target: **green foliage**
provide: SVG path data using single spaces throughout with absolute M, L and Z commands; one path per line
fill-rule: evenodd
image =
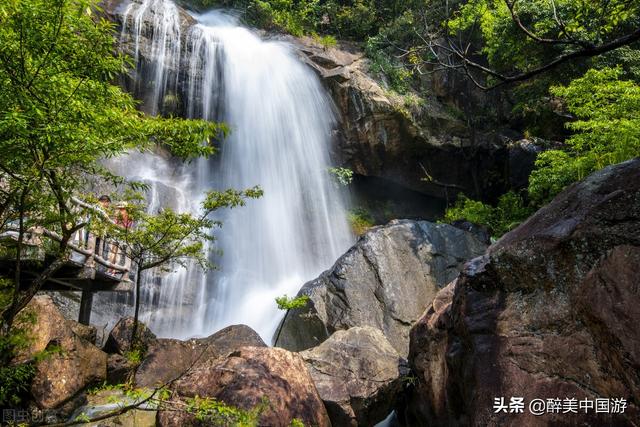
M 142 361 L 144 356 L 144 352 L 139 348 L 138 348 L 130 350 L 124 353 L 124 357 L 133 365 L 135 366 L 139 366 L 140 365 Z
M 7 307 L 11 304 L 13 296 L 14 288 L 13 281 L 5 278 L 0 277 L 0 307 Z M 0 346 L 0 352 L 3 350 Z
M 458 199 L 455 205 L 447 210 L 444 218 L 445 222 L 452 222 L 458 220 L 465 220 L 488 227 L 493 237 L 499 237 L 514 228 L 532 213 L 531 208 L 527 206 L 521 196 L 513 192 L 508 192 L 500 197 L 496 206 L 492 206 L 483 202 L 470 199 L 461 194 Z
M 327 21 L 326 27 L 332 32 L 339 35 L 342 38 L 362 39 L 374 34 L 377 29 L 377 20 L 378 18 L 374 0 L 359 0 L 343 1 L 329 0 L 324 3 L 322 13 Z
M 536 162 L 536 168 L 530 177 L 529 194 L 534 201 L 540 204 L 549 200 L 571 183 L 582 179 L 592 172 L 607 166 L 640 156 L 640 85 L 628 80 L 621 80 L 622 69 L 607 69 L 599 70 L 591 69 L 581 78 L 574 80 L 567 86 L 552 87 L 552 94 L 563 99 L 568 111 L 574 115 L 576 120 L 568 123 L 567 127 L 575 133 L 566 141 L 566 150 L 550 150 L 540 154 Z
M 91 420 L 89 416 L 84 412 L 80 414 L 72 421 L 79 423 L 89 423 Z
M 225 404 L 213 398 L 201 398 L 197 396 L 196 397 L 187 399 L 187 411 L 195 415 L 197 419 L 210 425 L 231 425 L 237 427 L 254 427 L 259 425 L 260 416 L 268 406 L 268 401 L 264 398 L 261 403 L 251 410 L 247 411 L 231 406 Z
M 561 98 L 566 108 L 576 119 L 566 125 L 573 133 L 566 141 L 565 148 L 545 151 L 538 155 L 534 170 L 529 178 L 528 204 L 519 196 L 513 193 L 504 194 L 495 207 L 462 196 L 453 208 L 446 211 L 445 220 L 450 222 L 457 219 L 464 219 L 488 226 L 494 235 L 499 236 L 506 232 L 536 209 L 542 206 L 569 185 L 604 167 L 640 156 L 640 85 L 630 80 L 621 80 L 624 70 L 607 68 L 601 70 L 591 69 L 583 77 L 573 80 L 569 85 L 553 87 L 551 91 L 553 95 Z
M 31 382 L 36 372 L 35 364 L 31 363 L 3 366 L 0 367 L 0 406 L 3 407 L 17 406 L 22 402 L 23 398 L 28 392 L 30 388 Z
M 291 427 L 305 427 L 304 422 L 301 420 L 297 418 L 295 418 L 291 421 L 290 426 Z
M 201 10 L 210 7 L 231 7 L 240 10 L 248 24 L 268 29 L 278 29 L 297 36 L 304 34 L 313 34 L 317 32 L 334 35 L 342 39 L 363 40 L 378 33 L 379 29 L 403 12 L 410 2 L 395 0 L 182 0 L 186 4 Z M 326 39 L 329 47 L 333 45 L 333 37 Z
M 104 391 L 123 390 L 125 389 L 127 385 L 123 384 L 110 384 L 105 381 L 102 384 L 88 388 L 86 391 L 88 395 L 96 395 L 101 392 Z
M 491 222 L 494 208 L 490 205 L 484 203 L 480 201 L 470 199 L 464 195 L 460 194 L 454 206 L 447 209 L 444 219 L 445 221 L 450 223 L 459 220 L 466 220 L 473 223 L 488 226 Z
M 389 88 L 400 94 L 407 93 L 411 87 L 412 73 L 404 64 L 393 60 L 393 56 L 381 48 L 382 43 L 378 37 L 370 37 L 366 46 L 366 53 L 370 61 L 369 67 L 372 72 L 387 83 Z
M 344 186 L 347 186 L 352 183 L 353 179 L 353 172 L 350 168 L 336 167 L 331 167 L 327 170 L 330 172 L 337 183 Z
M 0 336 L 0 360 L 7 362 L 18 352 L 28 348 L 31 344 L 33 339 L 30 333 L 31 327 L 36 323 L 37 315 L 34 310 L 24 310 L 18 315 L 16 324 L 5 334 Z
M 0 407 L 19 406 L 28 394 L 32 380 L 36 372 L 36 364 L 54 354 L 62 352 L 59 346 L 50 345 L 43 351 L 35 353 L 30 360 L 17 364 L 13 363 L 12 359 L 20 352 L 28 348 L 33 341 L 30 331 L 37 319 L 37 313 L 31 310 L 23 310 L 18 316 L 16 324 L 5 334 L 0 336 Z
M 350 224 L 352 231 L 358 236 L 363 234 L 370 228 L 374 226 L 374 220 L 370 213 L 366 209 L 360 208 L 355 208 L 348 213 L 348 220 Z
M 300 309 L 305 307 L 310 299 L 308 295 L 302 295 L 298 297 L 291 298 L 285 295 L 275 299 L 279 309 L 282 310 Z
M 612 41 L 635 30 L 640 24 L 640 2 L 621 0 L 602 0 L 586 1 L 564 0 L 497 1 L 491 0 L 469 0 L 453 6 L 452 19 L 447 21 L 449 34 L 453 39 L 468 40 L 477 48 L 471 54 L 487 57 L 489 67 L 505 75 L 513 75 L 533 70 L 548 64 L 560 57 Z M 625 69 L 630 75 L 637 71 L 634 59 L 638 54 L 637 46 L 614 50 L 593 58 L 575 58 L 535 78 L 521 84 L 516 89 L 514 115 L 526 121 L 526 127 L 540 135 L 556 136 L 561 129 L 562 122 L 551 110 L 547 96 L 549 87 L 558 84 L 564 84 L 581 75 L 591 67 L 602 67 L 625 64 Z M 497 83 L 497 79 L 488 74 L 488 84 Z M 513 5 L 511 11 L 507 4 Z
M 312 0 L 296 2 L 292 0 L 253 0 L 249 7 L 250 15 L 259 26 L 269 28 L 278 28 L 296 36 L 301 36 L 313 28 L 316 17 L 315 12 L 317 9 L 317 0 Z
M 407 374 L 409 375 L 402 376 L 401 379 L 402 383 L 407 387 L 415 387 L 418 382 L 418 377 L 414 374 Z
M 315 41 L 320 44 L 326 49 L 334 47 L 338 46 L 337 45 L 337 40 L 334 36 L 330 35 L 321 36 L 316 33 L 313 33 L 312 36 Z
M 482 52 L 486 54 L 491 64 L 503 70 L 526 70 L 548 61 L 551 57 L 570 52 L 586 45 L 597 44 L 617 36 L 637 24 L 640 11 L 640 3 L 623 0 L 591 1 L 559 0 L 552 2 L 546 0 L 512 1 L 515 20 L 505 1 L 483 0 L 470 0 L 465 2 L 461 2 L 448 25 L 450 32 L 455 35 L 479 28 L 479 33 L 482 39 Z M 522 30 L 518 24 L 517 19 L 528 30 L 529 34 Z M 557 43 L 546 43 L 539 40 L 561 40 Z
M 108 384 L 106 381 L 97 386 L 87 389 L 87 394 L 95 396 L 103 392 L 110 391 L 118 392 L 134 401 L 140 402 L 140 401 L 148 399 L 154 403 L 166 402 L 171 396 L 171 391 L 165 387 L 155 388 L 157 389 L 141 388 L 137 388 L 130 382 L 118 384 Z M 110 403 L 116 403 L 122 401 L 121 397 L 116 393 L 109 397 Z

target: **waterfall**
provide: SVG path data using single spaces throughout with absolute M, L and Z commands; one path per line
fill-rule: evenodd
M 156 156 L 146 155 L 121 159 L 122 164 L 147 164 L 145 179 L 154 188 L 169 178 L 171 186 L 185 196 L 184 202 L 172 203 L 175 209 L 194 210 L 196 197 L 208 189 L 245 188 L 260 184 L 265 194 L 261 199 L 248 201 L 247 206 L 216 214 L 224 223 L 215 245 L 223 253 L 211 252 L 212 259 L 219 268 L 205 275 L 194 266 L 168 275 L 155 277 L 144 286 L 144 318 L 158 335 L 182 338 L 209 334 L 229 324 L 244 323 L 255 329 L 268 343 L 283 314 L 277 310 L 274 298 L 283 294 L 294 295 L 303 284 L 331 265 L 352 242 L 341 190 L 332 180 L 328 171 L 331 134 L 335 125 L 331 101 L 314 72 L 299 60 L 292 46 L 280 41 L 264 40 L 247 28 L 240 26 L 234 17 L 219 11 L 191 15 L 197 23 L 181 35 L 179 10 L 169 0 L 139 0 L 128 5 L 123 15 L 122 43 L 132 43 L 138 66 L 135 76 L 137 95 L 145 99 L 145 110 L 152 114 L 164 113 L 179 93 L 183 113 L 189 117 L 223 121 L 229 125 L 232 133 L 221 145 L 217 158 L 179 166 L 173 174 L 154 166 Z M 154 189 L 148 196 L 156 199 L 162 192 Z

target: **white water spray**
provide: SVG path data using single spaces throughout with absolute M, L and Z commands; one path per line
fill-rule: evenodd
M 124 22 L 140 22 L 132 26 L 124 25 L 123 35 L 132 38 L 138 53 L 142 35 L 138 26 L 152 23 L 153 64 L 152 94 L 145 94 L 145 99 L 154 100 L 156 106 L 147 110 L 152 113 L 162 112 L 166 97 L 178 92 L 170 83 L 177 68 L 188 72 L 183 89 L 185 109 L 187 116 L 227 122 L 232 134 L 222 143 L 220 156 L 214 162 L 200 161 L 190 167 L 188 183 L 181 185 L 181 191 L 192 192 L 187 198 L 191 199 L 209 188 L 244 188 L 260 185 L 265 193 L 263 198 L 251 201 L 244 207 L 220 214 L 224 223 L 217 244 L 224 254 L 214 259 L 220 270 L 204 275 L 193 268 L 162 279 L 160 286 L 146 285 L 145 316 L 155 331 L 163 336 L 183 337 L 209 334 L 229 324 L 244 323 L 258 331 L 269 342 L 282 315 L 277 309 L 274 298 L 283 294 L 294 295 L 305 281 L 312 279 L 325 269 L 348 247 L 352 240 L 340 191 L 333 183 L 328 172 L 331 134 L 334 124 L 330 100 L 315 74 L 297 58 L 293 48 L 286 43 L 263 40 L 249 30 L 238 25 L 234 18 L 217 11 L 193 16 L 199 23 L 189 29 L 182 51 L 172 49 L 181 42 L 164 38 L 167 34 L 180 38 L 180 30 L 171 29 L 180 18 L 150 15 L 178 13 L 173 4 L 166 0 L 146 0 L 129 6 Z M 149 289 L 158 289 L 159 293 L 150 298 Z M 188 204 L 177 208 L 191 209 Z

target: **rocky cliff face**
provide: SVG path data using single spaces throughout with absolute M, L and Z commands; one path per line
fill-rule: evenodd
M 533 165 L 536 152 L 528 149 L 528 145 L 517 141 L 517 133 L 507 130 L 493 130 L 468 122 L 458 105 L 480 100 L 473 91 L 461 91 L 459 79 L 445 74 L 439 74 L 431 78 L 432 91 L 419 94 L 420 98 L 399 95 L 382 87 L 371 74 L 369 60 L 355 47 L 342 43 L 339 48 L 324 48 L 308 37 L 293 40 L 304 60 L 317 71 L 330 91 L 339 112 L 340 124 L 337 134 L 337 152 L 341 161 L 358 174 L 386 179 L 422 193 L 443 198 L 450 198 L 460 191 L 482 198 L 500 194 L 510 185 L 526 186 L 519 177 L 523 174 L 527 176 Z M 499 110 L 499 97 L 482 95 L 483 105 L 492 105 L 487 110 Z M 520 160 L 516 165 L 509 160 L 517 156 Z
M 431 307 L 412 329 L 409 360 L 419 380 L 409 405 L 408 424 L 441 426 L 458 425 L 587 425 L 616 426 L 635 425 L 640 416 L 640 332 L 636 326 L 640 318 L 637 270 L 640 265 L 640 159 L 607 168 L 570 187 L 518 228 L 506 235 L 489 249 L 486 255 L 471 261 L 458 279 L 438 294 Z M 494 398 L 523 397 L 527 405 L 534 399 L 625 399 L 628 405 L 623 413 L 597 413 L 593 410 L 578 409 L 577 413 L 549 412 L 537 418 L 527 410 L 518 415 L 494 410 Z

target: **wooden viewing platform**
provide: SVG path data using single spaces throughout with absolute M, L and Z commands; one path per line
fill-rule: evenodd
M 130 292 L 134 289 L 131 279 L 131 260 L 118 251 L 115 260 L 112 252 L 118 248 L 119 242 L 103 237 L 97 236 L 84 229 L 79 229 L 68 244 L 71 253 L 66 263 L 50 277 L 41 289 L 47 291 L 81 291 L 82 295 L 78 322 L 89 325 L 94 292 Z M 37 278 L 41 274 L 52 259 L 46 252 L 43 237 L 49 238 L 55 241 L 60 241 L 61 237 L 54 232 L 45 229 L 40 226 L 27 230 L 23 243 L 21 268 L 26 286 L 31 279 Z M 10 228 L 0 235 L 0 245 L 7 247 L 16 247 L 18 239 L 17 229 Z M 15 260 L 13 250 L 0 255 L 0 270 L 5 271 L 10 271 L 14 268 Z

